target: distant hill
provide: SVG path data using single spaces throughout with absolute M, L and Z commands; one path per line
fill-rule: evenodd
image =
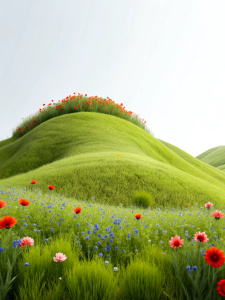
M 69 198 L 84 199 L 88 200 L 94 197 L 97 202 L 130 206 L 133 194 L 137 191 L 148 191 L 154 196 L 157 206 L 175 206 L 184 207 L 186 203 L 192 204 L 197 203 L 202 206 L 209 201 L 219 205 L 224 205 L 225 183 L 225 173 L 202 162 L 176 147 L 155 138 L 143 129 L 123 119 L 114 116 L 91 112 L 80 112 L 78 113 L 59 116 L 46 121 L 23 136 L 18 138 L 13 137 L 0 142 L 0 186 L 21 186 L 28 190 L 35 188 L 39 189 L 44 193 L 48 192 L 59 194 L 65 194 Z M 47 185 L 53 185 L 56 190 L 48 191 Z M 38 180 L 35 186 L 30 184 L 31 180 Z
M 225 146 L 220 146 L 209 149 L 196 157 L 196 158 L 206 163 L 219 169 L 223 171 L 225 171 Z

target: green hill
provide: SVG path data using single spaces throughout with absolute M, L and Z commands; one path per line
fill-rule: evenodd
M 225 173 L 202 162 L 181 150 L 171 145 L 171 149 L 162 142 L 156 139 L 143 129 L 123 119 L 114 116 L 91 112 L 78 112 L 80 113 L 59 116 L 44 122 L 20 138 L 13 137 L 0 142 L 0 186 L 22 186 L 27 189 L 39 188 L 43 193 L 48 192 L 48 185 L 52 185 L 56 188 L 50 193 L 61 194 L 66 194 L 68 198 L 89 199 L 94 196 L 97 202 L 104 202 L 115 204 L 131 205 L 131 199 L 136 190 L 149 192 L 154 196 L 157 206 L 165 206 L 170 207 L 176 205 L 184 207 L 185 203 L 198 203 L 202 205 L 209 201 L 219 205 L 224 205 L 225 181 Z M 31 180 L 38 180 L 35 186 L 30 185 Z
M 220 146 L 209 149 L 196 157 L 196 158 L 206 163 L 219 169 L 223 171 L 225 171 L 225 146 Z

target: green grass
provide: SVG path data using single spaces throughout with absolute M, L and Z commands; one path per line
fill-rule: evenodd
M 127 208 L 96 203 L 93 199 L 89 201 L 72 200 L 63 196 L 56 197 L 51 191 L 44 193 L 34 191 L 30 192 L 21 188 L 0 187 L 1 198 L 9 205 L 1 209 L 2 215 L 14 216 L 18 223 L 10 229 L 1 229 L 0 234 L 0 246 L 5 250 L 1 253 L 5 258 L 0 261 L 4 283 L 7 273 L 8 267 L 6 258 L 13 262 L 12 252 L 21 250 L 14 264 L 11 278 L 16 276 L 7 295 L 6 300 L 23 299 L 31 300 L 42 299 L 110 299 L 115 300 L 124 299 L 137 299 L 142 300 L 155 299 L 164 300 L 168 299 L 177 300 L 186 300 L 182 284 L 189 296 L 189 300 L 198 300 L 200 291 L 204 296 L 204 300 L 220 299 L 217 293 L 216 285 L 211 286 L 212 276 L 215 283 L 225 278 L 225 268 L 220 267 L 214 275 L 212 269 L 200 254 L 213 245 L 221 249 L 225 249 L 225 241 L 223 237 L 224 218 L 218 221 L 211 215 L 212 211 L 225 209 L 214 205 L 209 211 L 203 207 L 199 209 L 196 205 L 181 210 L 177 208 L 169 209 L 144 209 L 131 207 Z M 28 236 L 34 239 L 34 245 L 23 249 L 13 246 L 13 241 L 21 238 Z M 206 243 L 201 245 L 193 240 L 194 234 L 199 231 L 205 232 L 210 240 Z M 176 235 L 180 236 L 184 241 L 182 247 L 177 250 L 170 247 L 169 240 Z M 54 262 L 53 258 L 58 251 L 64 253 L 67 258 L 64 262 Z M 22 207 L 17 200 L 22 198 L 26 198 L 31 202 L 28 206 Z M 189 274 L 186 269 L 187 265 L 197 266 L 198 270 Z M 75 215 L 73 211 L 76 206 L 81 206 L 81 214 Z M 135 213 L 141 213 L 142 218 L 137 221 L 134 217 Z M 103 253 L 103 257 L 99 257 L 99 253 Z M 114 271 L 114 267 L 118 267 L 118 271 Z M 171 260 L 175 255 L 175 261 Z M 29 266 L 24 265 L 28 262 Z
M 31 189 L 31 180 L 37 180 L 36 187 L 44 191 L 47 183 L 52 185 L 57 189 L 53 193 L 65 194 L 69 197 L 89 200 L 92 196 L 99 202 L 117 205 L 121 203 L 125 206 L 131 205 L 133 195 L 137 192 L 149 192 L 154 197 L 156 207 L 160 207 L 177 205 L 181 207 L 186 203 L 202 203 L 206 201 L 213 201 L 220 205 L 224 202 L 225 184 L 225 173 L 210 166 L 187 154 L 185 158 L 177 154 L 147 132 L 134 124 L 116 116 L 101 114 L 93 112 L 82 112 L 74 114 L 69 114 L 53 118 L 41 124 L 20 138 L 13 137 L 0 143 L 0 185 L 22 186 Z
M 116 114 L 83 111 L 75 113 L 69 113 L 69 106 L 65 106 L 64 115 L 58 115 L 49 108 L 44 111 L 34 127 L 22 130 L 20 136 L 16 130 L 11 138 L 0 142 L 0 185 L 1 199 L 8 205 L 0 209 L 2 216 L 14 216 L 17 220 L 17 224 L 11 228 L 0 230 L 0 270 L 1 274 L 0 291 L 0 300 L 72 299 L 147 300 L 151 299 L 168 300 L 218 300 L 222 298 L 217 292 L 217 282 L 225 278 L 225 266 L 215 269 L 207 264 L 202 253 L 212 246 L 225 250 L 224 229 L 224 218 L 217 220 L 210 214 L 214 210 L 224 210 L 225 173 L 193 157 L 175 146 L 155 138 L 141 126 L 123 116 L 121 110 Z M 146 192 L 152 195 L 155 202 L 154 207 L 144 208 L 132 205 L 133 195 L 138 192 Z M 34 238 L 34 245 L 23 249 L 13 246 L 13 242 L 26 236 Z M 202 245 L 192 239 L 197 231 L 205 232 L 210 240 Z M 185 241 L 179 249 L 171 248 L 168 241 L 176 235 Z M 68 257 L 64 262 L 54 262 L 53 258 L 60 251 Z M 30 201 L 29 206 L 23 207 L 17 201 L 22 198 Z M 203 206 L 208 202 L 212 202 L 213 206 L 210 211 Z M 75 215 L 74 210 L 78 205 L 82 213 Z M 141 219 L 136 221 L 134 214 L 141 213 Z M 53 185 L 56 190 L 48 190 L 48 185 Z M 31 185 L 31 180 L 37 180 L 37 184 Z M 192 274 L 185 268 L 190 265 Z M 27 119 L 22 127 L 31 121 Z M 197 271 L 192 270 L 193 266 L 197 266 Z
M 198 159 L 202 161 L 223 171 L 225 171 L 225 146 L 219 146 L 210 149 L 197 156 Z

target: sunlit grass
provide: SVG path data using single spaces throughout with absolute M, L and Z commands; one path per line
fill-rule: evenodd
M 219 146 L 210 149 L 198 155 L 197 158 L 202 161 L 223 171 L 225 171 L 225 146 Z
M 102 114 L 94 112 L 79 112 L 81 113 L 65 115 L 46 121 L 30 132 L 19 138 L 11 138 L 8 144 L 4 141 L 0 142 L 0 185 L 22 186 L 30 189 L 30 181 L 35 178 L 38 182 L 37 187 L 44 191 L 48 182 L 56 187 L 57 192 L 73 198 L 75 196 L 80 199 L 87 200 L 94 196 L 98 202 L 128 206 L 132 204 L 132 198 L 136 192 L 149 192 L 155 200 L 155 207 L 171 206 L 176 205 L 182 207 L 183 203 L 199 204 L 210 201 L 222 205 L 225 191 L 225 173 L 201 162 L 184 152 L 183 157 L 181 157 L 166 147 L 159 141 L 144 130 L 133 124 L 115 116 Z

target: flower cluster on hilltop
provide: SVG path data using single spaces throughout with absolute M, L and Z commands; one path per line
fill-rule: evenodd
M 13 136 L 22 136 L 27 132 L 31 130 L 43 122 L 53 117 L 56 117 L 62 114 L 70 113 L 85 112 L 95 112 L 113 115 L 127 120 L 146 130 L 146 121 L 140 118 L 139 115 L 125 109 L 123 103 L 118 104 L 114 101 L 108 97 L 106 98 L 95 96 L 88 97 L 87 95 L 73 93 L 73 95 L 70 95 L 61 100 L 58 100 L 59 105 L 53 100 L 48 105 L 44 104 L 42 109 L 40 108 L 38 113 L 36 113 L 36 116 L 28 116 L 22 124 L 18 126 L 17 130 L 13 134 Z

